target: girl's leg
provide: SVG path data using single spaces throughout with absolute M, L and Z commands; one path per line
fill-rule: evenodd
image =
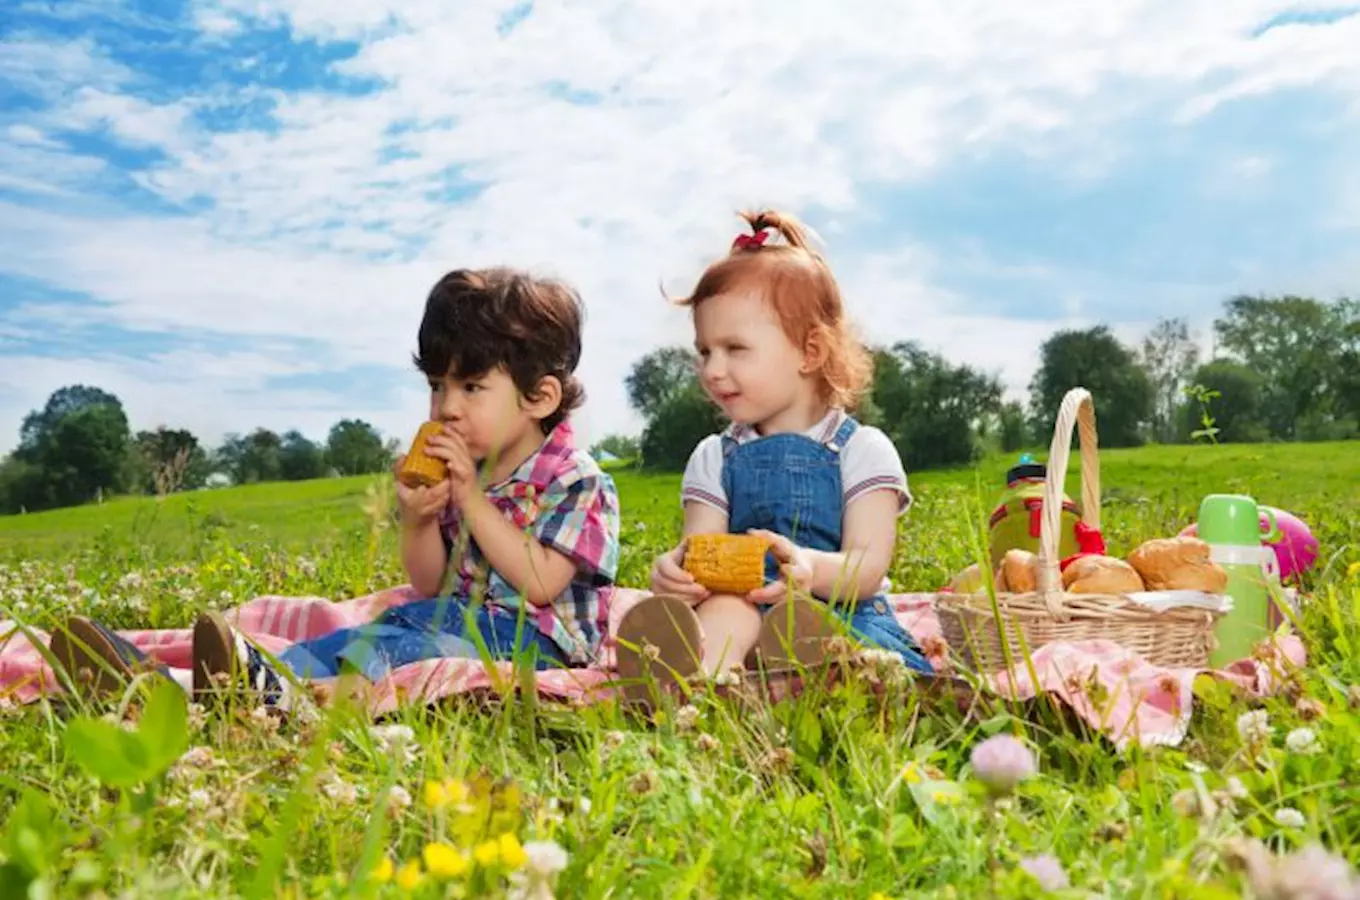
M 826 640 L 843 632 L 843 627 L 834 622 L 826 604 L 810 598 L 795 596 L 778 602 L 764 614 L 756 646 L 756 656 L 768 672 L 798 667 L 812 670 L 822 665 L 826 656 Z
M 900 656 L 907 667 L 922 674 L 935 674 L 934 669 L 921 651 L 915 640 L 897 620 L 887 600 L 880 596 L 861 602 L 849 617 L 849 625 L 854 636 L 864 643 L 893 652 Z
M 743 664 L 751 650 L 755 647 L 760 630 L 762 617 L 760 611 L 743 597 L 729 594 L 718 594 L 710 597 L 698 606 L 696 610 L 703 634 L 703 649 L 702 667 L 707 674 L 713 675 L 735 664 Z

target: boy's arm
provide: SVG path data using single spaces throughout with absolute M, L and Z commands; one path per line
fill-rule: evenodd
M 401 534 L 401 555 L 403 564 L 413 588 L 420 596 L 432 597 L 438 594 L 443 582 L 448 561 L 448 556 L 437 517 L 414 523 L 403 522 Z
M 567 588 L 575 574 L 576 564 L 567 555 L 545 546 L 529 534 L 519 529 L 498 510 L 484 494 L 475 491 L 467 496 L 462 507 L 463 524 L 477 544 L 488 564 L 533 606 L 547 606 Z

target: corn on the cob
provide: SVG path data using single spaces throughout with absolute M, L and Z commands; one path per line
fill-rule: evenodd
M 714 592 L 744 594 L 765 584 L 765 555 L 770 545 L 767 539 L 755 535 L 701 534 L 687 538 L 683 567 L 703 586 Z
M 398 478 L 401 483 L 409 487 L 431 486 L 443 480 L 447 473 L 445 462 L 426 453 L 426 442 L 429 437 L 442 431 L 443 423 L 430 421 L 421 426 L 403 463 L 398 472 Z

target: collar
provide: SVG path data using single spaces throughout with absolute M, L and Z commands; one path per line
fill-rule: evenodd
M 540 490 L 546 489 L 562 470 L 564 464 L 575 451 L 574 434 L 569 420 L 563 420 L 545 438 L 542 444 L 508 477 L 493 487 L 512 482 L 528 483 Z
M 825 444 L 831 441 L 847 415 L 843 408 L 833 407 L 825 416 L 801 434 L 821 444 Z M 739 445 L 762 437 L 751 424 L 740 423 L 732 423 L 722 433 Z

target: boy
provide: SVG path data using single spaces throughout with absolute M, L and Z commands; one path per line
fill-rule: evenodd
M 419 331 L 416 365 L 428 378 L 431 392 L 430 417 L 445 427 L 428 441 L 427 453 L 447 463 L 447 477 L 436 485 L 411 489 L 397 482 L 403 564 L 416 592 L 430 598 L 391 608 L 367 625 L 338 631 L 288 647 L 277 660 L 299 678 L 326 678 L 352 668 L 373 681 L 403 664 L 434 657 L 477 657 L 479 641 L 494 659 L 529 659 L 538 668 L 586 665 L 594 659 L 605 631 L 618 558 L 619 504 L 613 481 L 586 453 L 574 447 L 568 415 L 585 397 L 574 374 L 581 352 L 582 303 L 570 287 L 507 269 L 451 271 L 432 288 Z M 291 706 L 292 685 L 217 612 L 201 614 L 193 631 L 193 688 L 196 698 L 210 693 L 220 681 L 242 675 L 268 702 Z M 67 631 L 90 638 L 101 659 L 90 668 L 130 669 L 126 646 L 103 652 L 113 633 L 87 620 L 71 621 Z M 78 647 L 59 652 L 55 636 L 53 651 L 72 673 L 82 664 Z

